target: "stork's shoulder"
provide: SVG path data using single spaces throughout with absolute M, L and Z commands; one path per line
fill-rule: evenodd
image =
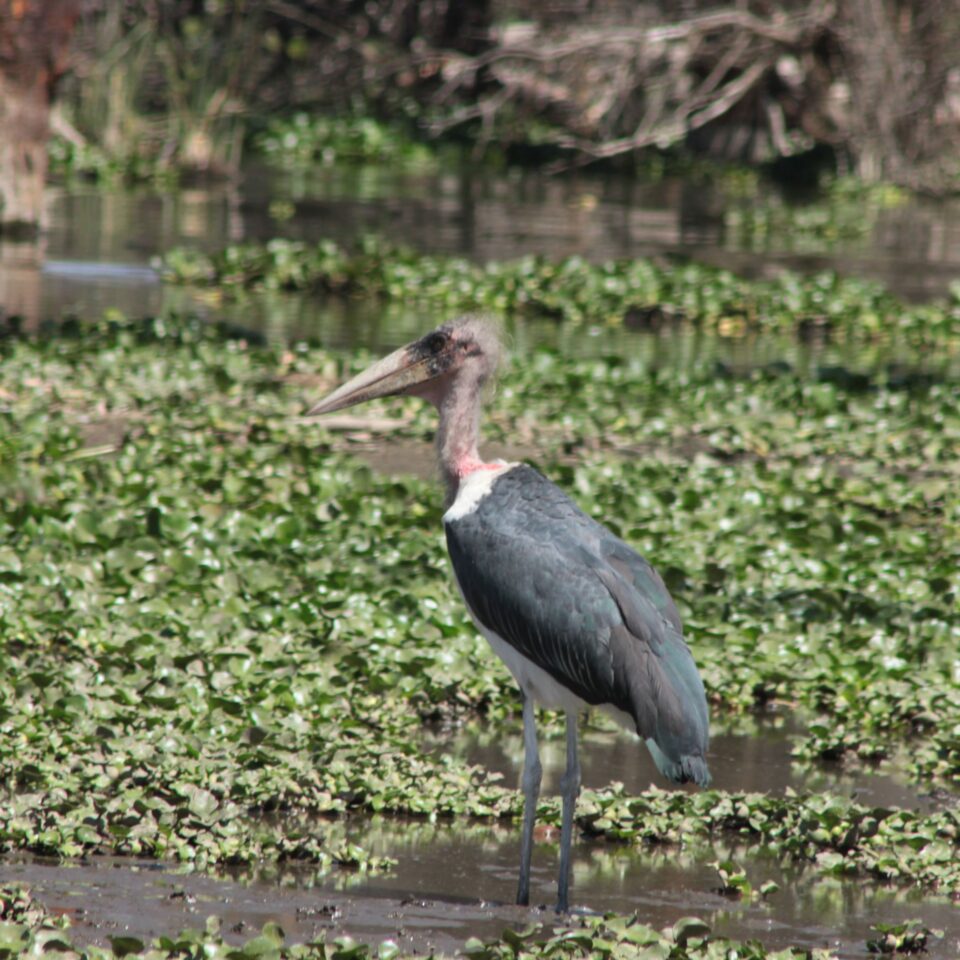
M 601 554 L 614 549 L 630 550 L 627 545 L 606 528 L 588 515 L 560 488 L 529 464 L 515 462 L 492 465 L 487 469 L 475 471 L 462 479 L 454 502 L 442 518 L 446 526 L 496 528 L 520 537 L 529 536 L 539 537 L 548 531 L 555 543 L 571 537 L 569 545 L 579 551 L 586 547 Z
M 527 557 L 536 556 L 539 565 L 555 562 L 566 577 L 575 567 L 598 578 L 616 594 L 626 591 L 637 591 L 679 633 L 683 633 L 680 616 L 662 578 L 644 557 L 608 529 L 581 510 L 566 493 L 531 466 L 521 463 L 511 463 L 468 475 L 461 483 L 456 499 L 443 518 L 449 543 L 453 537 L 463 550 L 476 554 L 488 550 L 491 537 L 510 542 Z
M 497 486 L 497 499 L 505 492 L 499 487 L 499 481 L 507 474 L 524 466 L 515 462 L 500 462 L 487 465 L 481 469 L 473 471 L 461 478 L 454 501 L 443 516 L 444 523 L 448 525 L 469 516 L 477 511 L 481 503 L 488 498 Z
M 517 462 L 488 464 L 482 469 L 471 472 L 461 479 L 455 499 L 442 518 L 447 526 L 478 515 L 488 519 L 516 511 L 528 512 L 532 509 L 538 512 L 580 512 L 565 493 L 531 466 Z

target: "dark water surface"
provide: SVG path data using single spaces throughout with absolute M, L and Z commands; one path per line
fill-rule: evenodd
M 506 926 L 521 930 L 533 921 L 552 922 L 558 851 L 556 830 L 538 830 L 532 876 L 532 909 L 513 906 L 518 862 L 518 825 L 506 823 L 414 820 L 374 816 L 310 822 L 333 843 L 354 842 L 397 861 L 395 869 L 376 875 L 340 870 L 325 873 L 294 863 L 235 869 L 218 876 L 199 875 L 172 864 L 104 856 L 67 864 L 21 856 L 0 859 L 0 882 L 23 881 L 48 908 L 69 915 L 76 943 L 103 942 L 119 933 L 148 939 L 188 927 L 201 928 L 209 915 L 220 916 L 227 939 L 242 942 L 268 921 L 278 922 L 292 942 L 347 934 L 373 944 L 389 938 L 407 950 L 455 952 L 469 936 L 497 937 Z M 770 950 L 792 946 L 833 949 L 843 957 L 865 957 L 872 925 L 916 919 L 946 935 L 931 944 L 928 957 L 945 960 L 960 952 L 960 907 L 942 896 L 855 879 L 819 878 L 808 866 L 785 864 L 751 844 L 696 838 L 682 846 L 631 847 L 575 835 L 573 851 L 573 904 L 585 910 L 637 913 L 643 922 L 662 929 L 691 914 L 706 920 L 715 934 L 738 939 L 760 938 Z M 896 805 L 925 811 L 956 798 L 934 798 L 895 775 L 826 767 L 800 767 L 790 762 L 790 742 L 800 727 L 779 717 L 744 731 L 716 734 L 710 756 L 717 787 L 737 790 L 796 791 L 827 789 L 875 806 Z M 659 781 L 642 745 L 621 733 L 588 727 L 581 738 L 584 785 L 598 787 L 618 779 L 636 793 Z M 423 747 L 428 751 L 453 754 L 502 774 L 507 785 L 517 782 L 523 757 L 520 729 L 491 730 L 475 725 L 457 732 L 429 731 Z M 721 896 L 714 862 L 731 858 L 743 866 L 755 890 L 771 879 L 781 888 L 767 899 L 744 903 Z M 541 745 L 545 794 L 555 793 L 563 762 L 563 739 L 546 723 Z
M 0 241 L 0 315 L 21 314 L 30 324 L 71 315 L 96 316 L 111 308 L 133 316 L 155 315 L 171 309 L 195 309 L 208 316 L 253 327 L 278 340 L 309 336 L 331 346 L 364 344 L 375 350 L 394 345 L 440 320 L 403 307 L 266 293 L 223 304 L 217 298 L 162 285 L 149 266 L 153 257 L 180 243 L 211 250 L 235 242 L 284 236 L 311 241 L 327 238 L 350 242 L 363 233 L 374 232 L 424 252 L 460 254 L 482 261 L 539 253 L 552 257 L 579 255 L 594 261 L 620 257 L 689 258 L 730 268 L 746 276 L 768 276 L 787 268 L 806 273 L 830 267 L 844 274 L 876 278 L 907 299 L 924 300 L 944 295 L 960 275 L 960 200 L 929 201 L 918 197 L 874 214 L 865 236 L 846 239 L 820 239 L 788 231 L 744 234 L 735 224 L 751 203 L 791 204 L 772 187 L 761 187 L 759 196 L 735 196 L 705 179 L 646 181 L 588 175 L 553 179 L 532 173 L 492 175 L 463 170 L 437 174 L 405 174 L 381 168 L 321 169 L 303 176 L 252 167 L 237 184 L 159 192 L 145 188 L 116 193 L 85 185 L 49 189 L 49 226 L 39 245 Z M 617 337 L 638 340 L 627 331 L 561 330 L 552 324 L 531 324 L 523 334 L 533 341 L 581 347 L 595 337 L 598 349 L 618 349 Z M 717 349 L 716 340 L 701 341 L 683 349 Z M 759 348 L 783 359 L 784 345 Z M 758 345 L 747 340 L 737 351 L 754 353 Z
M 873 807 L 901 807 L 927 814 L 945 802 L 960 803 L 960 798 L 913 784 L 890 763 L 881 770 L 867 766 L 847 767 L 838 763 L 799 764 L 793 761 L 790 749 L 802 732 L 802 725 L 790 715 L 761 720 L 746 720 L 739 730 L 713 729 L 708 757 L 713 788 L 734 792 L 759 792 L 781 797 L 788 789 L 798 793 L 828 791 Z M 651 786 L 666 787 L 644 745 L 634 736 L 613 728 L 612 723 L 600 718 L 601 727 L 580 723 L 580 757 L 583 787 L 598 789 L 617 781 L 624 784 L 627 794 L 640 794 Z M 519 788 L 523 759 L 522 725 L 487 728 L 476 722 L 456 732 L 427 733 L 424 749 L 439 754 L 449 753 L 501 776 L 505 785 Z M 538 723 L 539 747 L 543 769 L 543 791 L 557 794 L 565 763 L 564 721 L 559 715 L 543 714 L 548 721 Z
M 533 252 L 554 258 L 576 255 L 595 261 L 624 257 L 677 256 L 728 267 L 747 276 L 766 276 L 785 267 L 805 273 L 832 268 L 843 274 L 878 279 L 909 301 L 943 295 L 960 271 L 960 199 L 907 198 L 891 208 L 861 212 L 867 225 L 859 237 L 826 229 L 808 233 L 800 229 L 745 231 L 736 224 L 758 204 L 804 211 L 804 204 L 785 196 L 782 189 L 761 184 L 738 195 L 705 177 L 646 180 L 584 173 L 578 176 L 546 177 L 530 171 L 493 174 L 465 169 L 424 175 L 370 166 L 347 168 L 319 168 L 300 176 L 263 167 L 251 167 L 237 184 L 161 193 L 145 189 L 122 193 L 80 188 L 51 190 L 48 258 L 138 264 L 180 242 L 211 249 L 242 240 L 263 240 L 280 235 L 310 241 L 327 238 L 350 242 L 360 233 L 374 232 L 427 253 L 461 254 L 481 261 L 516 258 Z

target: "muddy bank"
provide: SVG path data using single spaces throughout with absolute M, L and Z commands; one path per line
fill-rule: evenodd
M 348 936 L 372 944 L 391 939 L 405 951 L 454 953 L 468 937 L 497 937 L 506 926 L 520 929 L 535 921 L 553 922 L 558 842 L 555 829 L 538 828 L 532 878 L 532 909 L 512 905 L 517 875 L 518 829 L 510 823 L 431 821 L 379 816 L 318 820 L 313 827 L 339 843 L 357 843 L 397 864 L 379 875 L 283 862 L 200 875 L 173 863 L 96 856 L 76 863 L 16 855 L 0 860 L 0 883 L 24 882 L 47 908 L 70 917 L 75 943 L 103 943 L 120 934 L 145 940 L 187 928 L 201 928 L 210 916 L 220 917 L 226 939 L 242 943 L 267 922 L 279 923 L 291 943 Z M 643 922 L 662 929 L 691 914 L 708 921 L 715 934 L 741 940 L 759 937 L 770 950 L 792 946 L 833 949 L 843 957 L 863 957 L 873 924 L 916 919 L 946 935 L 933 943 L 929 957 L 946 959 L 960 949 L 960 915 L 948 898 L 856 879 L 834 879 L 735 839 L 695 839 L 681 848 L 622 846 L 578 835 L 573 850 L 573 903 L 581 910 L 639 915 Z M 790 743 L 802 729 L 794 719 L 778 717 L 714 736 L 710 757 L 720 788 L 782 793 L 825 790 L 854 797 L 869 805 L 928 810 L 956 800 L 913 785 L 895 774 L 791 763 Z M 642 745 L 622 733 L 589 727 L 583 731 L 583 780 L 588 789 L 620 779 L 634 793 L 660 781 Z M 425 751 L 456 755 L 515 783 L 523 763 L 521 729 L 491 730 L 475 723 L 458 731 L 432 730 L 425 735 Z M 720 894 L 716 862 L 731 859 L 743 866 L 755 891 L 770 880 L 778 886 L 771 896 L 742 902 Z M 563 741 L 545 724 L 541 743 L 545 795 L 556 792 L 564 758 Z
M 526 909 L 511 905 L 516 877 L 516 835 L 510 828 L 494 827 L 463 831 L 459 826 L 375 820 L 352 823 L 359 837 L 398 856 L 397 868 L 387 876 L 371 877 L 339 871 L 325 877 L 282 867 L 233 879 L 190 874 L 171 864 L 104 858 L 69 864 L 25 858 L 0 862 L 0 882 L 24 882 L 47 908 L 70 917 L 73 942 L 106 944 L 111 936 L 132 936 L 145 940 L 187 928 L 202 928 L 208 916 L 220 917 L 226 939 L 239 943 L 250 938 L 268 920 L 280 924 L 290 943 L 349 936 L 372 945 L 391 939 L 407 952 L 451 954 L 470 936 L 490 937 L 540 921 L 552 924 L 556 845 L 542 841 L 536 850 L 532 881 L 536 907 Z M 645 923 L 661 928 L 692 914 L 706 920 L 716 934 L 739 939 L 760 938 L 770 950 L 794 946 L 832 949 L 845 958 L 864 957 L 872 925 L 916 918 L 945 932 L 944 940 L 934 941 L 928 955 L 935 960 L 955 956 L 960 944 L 960 916 L 947 899 L 925 898 L 855 881 L 815 881 L 742 849 L 739 853 L 753 879 L 773 879 L 782 886 L 769 900 L 742 904 L 719 895 L 712 858 L 730 854 L 730 849 L 704 849 L 694 862 L 673 852 L 636 851 L 580 840 L 574 850 L 574 902 L 587 909 L 638 914 Z

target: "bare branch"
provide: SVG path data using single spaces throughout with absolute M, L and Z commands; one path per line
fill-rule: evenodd
M 752 88 L 772 65 L 769 60 L 761 60 L 724 88 L 724 92 L 703 109 L 683 115 L 674 115 L 669 120 L 649 131 L 639 131 L 633 136 L 598 144 L 576 138 L 561 140 L 560 146 L 581 152 L 596 160 L 605 159 L 653 145 L 664 147 L 681 140 L 689 131 L 700 127 L 724 114 Z
M 527 27 L 521 35 L 506 30 L 494 47 L 477 55 L 451 54 L 442 61 L 443 83 L 432 101 L 437 105 L 451 102 L 459 91 L 469 87 L 472 103 L 431 122 L 430 130 L 435 135 L 463 123 L 482 120 L 482 141 L 492 137 L 497 106 L 509 101 L 550 121 L 558 130 L 557 145 L 581 155 L 577 163 L 607 158 L 646 147 L 671 145 L 729 112 L 755 90 L 780 57 L 791 55 L 827 24 L 834 11 L 831 0 L 820 0 L 795 17 L 776 12 L 766 20 L 740 8 L 721 10 L 668 25 L 592 25 L 579 22 L 559 28 Z M 784 128 L 769 132 L 779 145 L 787 141 Z M 476 88 L 491 91 L 477 97 Z M 765 116 L 762 106 L 752 115 Z

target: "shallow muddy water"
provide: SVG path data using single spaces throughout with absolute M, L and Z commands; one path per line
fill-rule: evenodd
M 507 927 L 520 930 L 534 922 L 552 923 L 557 853 L 556 837 L 541 837 L 534 853 L 531 909 L 513 906 L 517 867 L 517 829 L 508 825 L 410 822 L 375 818 L 368 820 L 316 824 L 317 830 L 344 834 L 398 860 L 395 870 L 375 876 L 338 871 L 322 876 L 293 864 L 217 877 L 189 873 L 173 865 L 105 858 L 67 865 L 26 858 L 0 861 L 0 882 L 25 882 L 44 905 L 71 918 L 71 936 L 78 943 L 102 942 L 121 933 L 146 939 L 187 928 L 201 928 L 209 915 L 220 917 L 226 938 L 239 942 L 252 936 L 267 920 L 278 923 L 292 942 L 349 935 L 373 945 L 388 938 L 410 951 L 454 953 L 469 936 L 496 937 Z M 960 950 L 960 910 L 946 899 L 854 881 L 824 880 L 802 870 L 788 870 L 748 849 L 704 843 L 681 851 L 668 847 L 636 850 L 578 837 L 573 848 L 573 902 L 577 909 L 637 913 L 643 922 L 660 929 L 693 914 L 708 922 L 716 935 L 740 939 L 760 938 L 768 948 L 829 947 L 844 957 L 864 957 L 872 925 L 920 918 L 928 927 L 944 930 L 944 940 L 933 941 L 928 957 L 946 960 Z M 765 901 L 744 903 L 721 896 L 713 861 L 730 857 L 743 865 L 754 887 L 774 879 L 781 888 Z
M 348 935 L 373 944 L 390 938 L 409 951 L 456 951 L 469 936 L 497 937 L 507 925 L 519 930 L 534 921 L 552 922 L 558 848 L 556 830 L 538 830 L 533 868 L 531 910 L 513 906 L 518 856 L 517 824 L 442 820 L 434 822 L 374 816 L 315 821 L 310 826 L 332 843 L 357 842 L 378 856 L 395 858 L 396 867 L 378 875 L 337 869 L 327 873 L 296 863 L 233 869 L 216 876 L 194 874 L 171 864 L 106 857 L 65 864 L 25 856 L 0 859 L 0 882 L 23 881 L 48 908 L 69 915 L 76 942 L 103 942 L 119 933 L 144 939 L 203 924 L 209 915 L 220 916 L 227 939 L 246 940 L 268 921 L 278 922 L 292 942 Z M 573 903 L 583 910 L 637 913 L 643 922 L 662 929 L 691 914 L 706 920 L 717 935 L 740 939 L 759 938 L 770 949 L 790 946 L 829 947 L 844 957 L 864 957 L 872 925 L 918 919 L 946 935 L 930 947 L 930 958 L 954 957 L 960 948 L 960 907 L 943 897 L 856 880 L 827 879 L 800 865 L 787 865 L 749 844 L 698 839 L 684 846 L 628 847 L 578 835 L 573 847 Z M 710 758 L 718 788 L 771 791 L 829 789 L 874 806 L 897 805 L 926 811 L 956 798 L 933 797 L 892 774 L 797 766 L 789 761 L 790 740 L 799 727 L 778 717 L 745 732 L 722 732 L 714 737 Z M 622 733 L 587 727 L 582 737 L 583 780 L 588 788 L 620 780 L 633 792 L 661 782 L 640 743 Z M 455 733 L 434 731 L 425 735 L 424 750 L 458 755 L 515 783 L 523 760 L 520 729 L 490 731 L 475 725 Z M 765 900 L 742 902 L 722 896 L 713 862 L 731 858 L 743 866 L 754 889 L 772 879 L 780 889 Z M 545 794 L 555 793 L 563 762 L 563 742 L 548 723 L 541 743 Z
M 708 757 L 714 788 L 735 792 L 759 792 L 781 797 L 788 789 L 798 793 L 824 791 L 849 797 L 866 806 L 906 808 L 928 813 L 945 803 L 960 802 L 960 798 L 932 792 L 930 788 L 911 784 L 905 776 L 868 767 L 846 768 L 839 764 L 799 764 L 792 761 L 791 746 L 803 728 L 796 720 L 787 716 L 748 723 L 743 731 L 713 731 Z M 645 747 L 633 735 L 609 729 L 581 725 L 580 754 L 583 787 L 599 789 L 613 782 L 622 782 L 629 794 L 640 794 L 652 785 L 663 789 L 668 785 L 659 775 Z M 487 730 L 474 723 L 456 734 L 427 734 L 425 747 L 440 754 L 449 753 L 501 775 L 505 785 L 519 788 L 523 759 L 522 726 Z M 543 790 L 557 794 L 565 762 L 564 723 L 557 715 L 549 725 L 538 723 L 540 755 L 544 770 Z

